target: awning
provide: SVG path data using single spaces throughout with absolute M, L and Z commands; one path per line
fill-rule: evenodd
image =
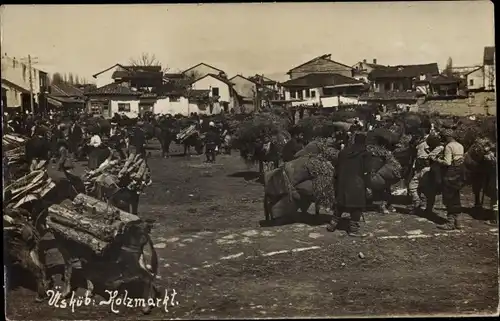
M 61 107 L 63 106 L 62 102 L 59 101 L 48 96 L 47 97 L 47 101 L 48 103 L 57 107 Z
M 324 86 L 324 88 L 337 88 L 350 87 L 354 87 L 363 86 L 366 84 L 362 83 L 352 83 L 350 84 L 342 84 L 330 86 Z

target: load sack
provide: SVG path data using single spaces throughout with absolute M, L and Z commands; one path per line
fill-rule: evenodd
M 126 236 L 128 229 L 135 224 L 142 221 L 135 215 L 122 211 L 115 207 L 84 194 L 79 194 L 72 203 L 68 200 L 60 204 L 54 204 L 48 208 L 47 225 L 52 232 L 67 239 L 82 245 L 88 248 L 98 255 L 104 254 L 115 242 Z
M 274 204 L 271 210 L 274 217 L 279 217 L 289 213 L 295 213 L 298 207 L 302 208 L 307 207 L 313 202 L 323 205 L 327 207 L 332 207 L 334 202 L 334 169 L 330 162 L 322 157 L 306 156 L 284 164 L 283 166 L 265 175 L 265 192 L 266 196 L 274 200 Z
M 390 186 L 396 183 L 401 179 L 402 175 L 402 169 L 401 165 L 395 158 L 390 151 L 380 146 L 374 145 L 367 146 L 367 151 L 371 153 L 372 156 L 378 158 L 381 163 L 381 167 L 377 169 L 373 169 L 374 171 L 370 176 L 370 186 L 372 190 L 379 190 Z

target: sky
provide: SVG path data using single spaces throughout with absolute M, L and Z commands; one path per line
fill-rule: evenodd
M 332 59 L 350 66 L 364 59 L 370 61 L 375 57 L 379 64 L 389 65 L 437 62 L 442 69 L 450 56 L 455 66 L 481 65 L 484 47 L 494 45 L 494 7 L 491 1 L 449 1 L 444 2 L 391 2 L 313 3 L 221 4 L 137 5 L 7 5 L 1 7 L 1 52 L 12 57 L 25 57 L 29 54 L 37 58 L 37 67 L 48 72 L 72 72 L 92 82 L 92 75 L 117 63 L 127 64 L 131 59 L 145 53 L 154 54 L 162 64 L 173 72 L 182 71 L 202 61 L 225 71 L 229 78 L 238 73 L 249 76 L 259 73 L 280 81 L 287 79 L 286 72 L 290 69 L 320 55 L 330 53 Z

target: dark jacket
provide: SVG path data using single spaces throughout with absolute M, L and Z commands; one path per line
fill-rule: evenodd
M 296 157 L 294 157 L 296 153 L 303 149 L 303 145 L 302 144 L 298 142 L 296 138 L 292 138 L 291 140 L 287 142 L 283 148 L 282 153 L 282 158 L 284 162 L 288 162 L 294 159 Z
M 370 171 L 369 165 L 370 163 L 370 155 L 366 150 L 366 146 L 358 144 L 354 144 L 346 147 L 339 153 L 337 166 L 336 169 L 336 200 L 338 205 L 347 208 L 364 208 L 367 204 L 367 196 L 366 192 L 367 184 L 367 177 Z
M 27 161 L 30 162 L 34 159 L 49 160 L 49 153 L 51 146 L 48 140 L 44 137 L 35 136 L 27 141 L 25 148 L 25 153 Z
M 212 128 L 208 130 L 205 137 L 205 141 L 207 146 L 215 146 L 220 144 L 220 135 L 217 129 L 213 128 Z
M 78 125 L 77 124 L 72 128 L 70 128 L 70 130 L 69 139 L 70 139 L 72 143 L 81 143 L 83 139 L 83 133 L 82 128 Z

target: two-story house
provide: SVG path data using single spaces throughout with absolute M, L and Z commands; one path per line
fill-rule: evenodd
M 225 78 L 215 74 L 206 74 L 206 75 L 191 82 L 190 87 L 194 90 L 209 90 L 209 97 L 215 101 L 213 105 L 211 113 L 218 113 L 218 110 L 223 110 L 227 112 L 238 107 L 238 95 L 234 88 L 234 84 L 229 80 Z
M 48 77 L 46 72 L 33 67 L 29 68 L 27 61 L 17 59 L 14 57 L 10 57 L 5 54 L 1 58 L 1 73 L 2 95 L 2 102 L 5 108 L 22 108 L 22 110 L 30 111 L 32 104 L 35 112 L 39 111 L 39 107 L 44 108 L 44 96 L 48 88 Z M 33 96 L 33 104 L 30 101 L 31 92 Z
M 264 87 L 269 94 L 271 100 L 283 100 L 284 98 L 284 89 L 279 82 L 273 80 L 263 75 L 259 75 L 257 74 L 253 76 L 248 78 L 249 79 L 254 82 Z
M 289 70 L 287 73 L 290 77 L 290 79 L 294 79 L 299 78 L 312 73 L 319 74 L 317 73 L 339 74 L 346 77 L 353 77 L 353 68 L 344 64 L 335 61 L 331 59 L 331 54 L 326 54 L 315 58 Z
M 210 74 L 218 75 L 226 73 L 223 70 L 202 62 L 185 70 L 180 73 L 191 79 L 198 79 Z
M 300 102 L 311 105 L 314 104 L 320 105 L 322 97 L 336 97 L 340 96 L 345 97 L 357 97 L 366 89 L 365 85 L 362 81 L 335 73 L 310 73 L 299 78 L 291 79 L 281 84 L 285 89 L 285 100 Z
M 439 75 L 439 71 L 437 63 L 429 63 L 431 64 L 408 65 L 388 66 L 384 68 L 378 68 L 371 71 L 368 76 L 368 79 L 371 83 L 371 89 L 375 92 L 411 92 L 419 89 L 417 84 L 428 83 L 433 76 Z

